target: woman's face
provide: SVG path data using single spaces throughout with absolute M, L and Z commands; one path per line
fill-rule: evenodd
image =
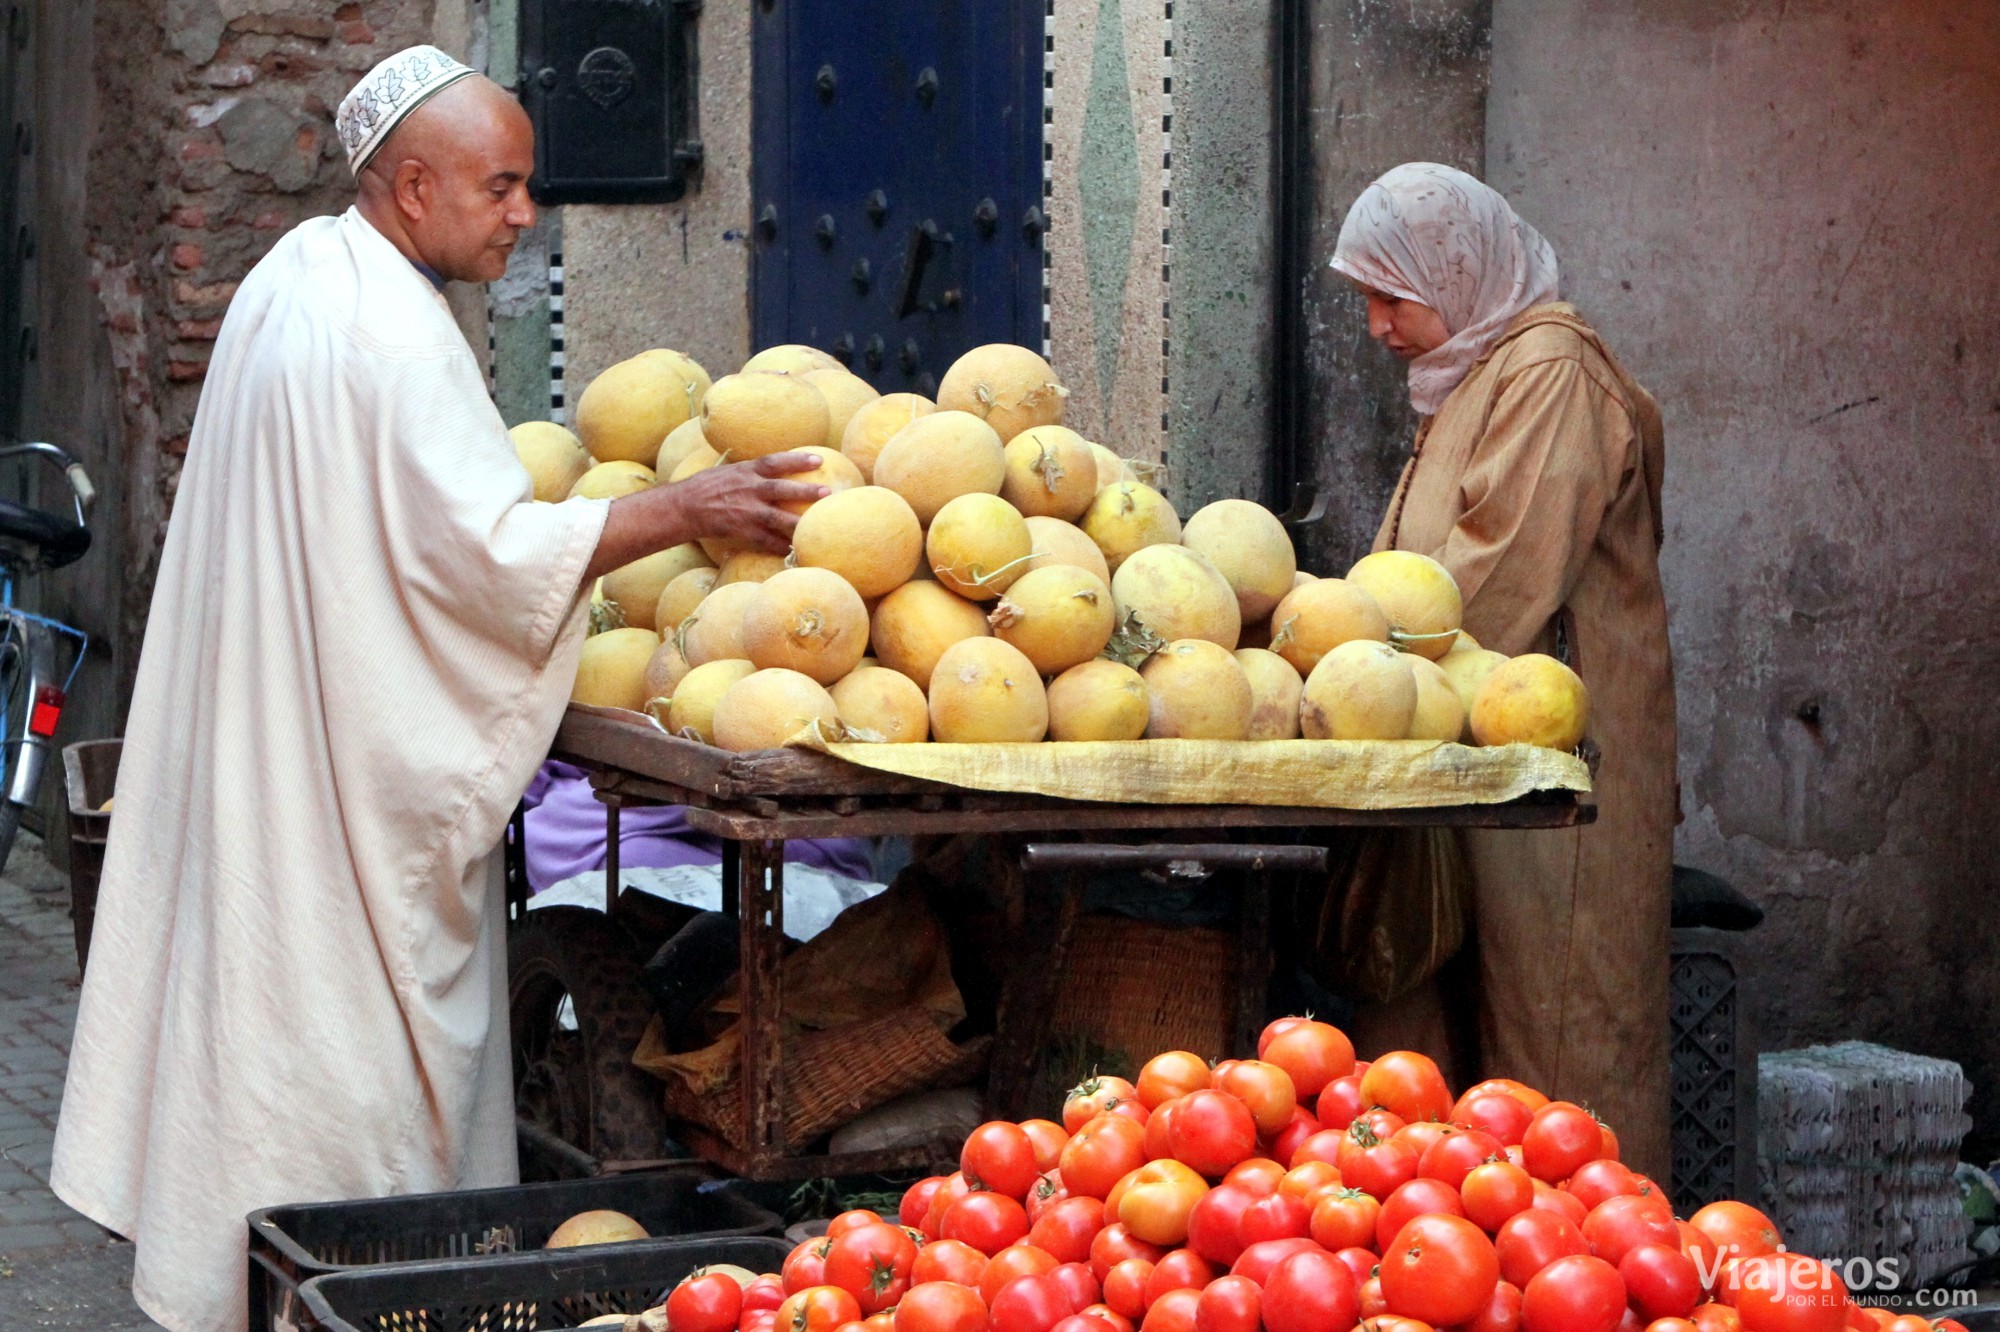
M 1448 340 L 1450 335 L 1440 315 L 1432 308 L 1415 301 L 1403 299 L 1371 288 L 1361 287 L 1367 302 L 1369 334 L 1406 362 L 1435 349 Z

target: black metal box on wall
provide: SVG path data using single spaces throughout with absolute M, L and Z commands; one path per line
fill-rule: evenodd
M 536 163 L 530 191 L 538 203 L 660 203 L 681 199 L 702 156 L 695 120 L 699 0 L 521 0 L 519 93 L 536 129 Z

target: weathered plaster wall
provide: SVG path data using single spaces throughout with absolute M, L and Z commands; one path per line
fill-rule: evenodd
M 1329 498 L 1327 519 L 1300 551 L 1302 567 L 1321 573 L 1339 573 L 1368 549 L 1415 432 L 1403 366 L 1367 337 L 1364 306 L 1346 281 L 1326 267 L 1346 211 L 1365 186 L 1388 168 L 1411 159 L 1437 161 L 1477 172 L 1483 159 L 1490 0 L 1312 0 L 1311 15 L 1310 143 L 1312 215 L 1306 233 L 1303 318 L 1307 341 L 1304 421 L 1308 453 L 1300 472 Z
M 1992 574 L 2000 490 L 2000 217 L 2000 12 L 1987 0 L 1888 5 L 1839 0 L 1495 0 L 1489 177 L 1556 245 L 1570 293 L 1662 403 L 1668 427 L 1666 578 L 1679 680 L 1683 809 L 1678 859 L 1724 874 L 1767 907 L 1754 1009 L 1773 1045 L 1857 1036 L 1966 1063 L 1988 1143 L 2000 1126 L 2000 970 L 1993 965 L 1999 873 L 1984 843 L 2000 816 L 2000 722 L 1989 697 L 2000 604 Z

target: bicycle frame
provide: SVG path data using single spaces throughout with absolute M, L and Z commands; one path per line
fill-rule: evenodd
M 12 669 L 25 672 L 25 688 L 20 692 L 28 713 L 25 720 L 9 715 L 14 690 L 0 691 L 0 736 L 7 747 L 19 749 L 11 768 L 4 799 L 18 805 L 32 805 L 37 798 L 60 715 L 88 647 L 88 634 L 64 623 L 14 606 L 15 576 L 11 568 L 0 569 L 0 617 L 6 624 L 4 641 L 0 641 L 0 679 L 8 678 L 6 656 L 17 657 Z M 57 685 L 57 639 L 72 639 L 76 647 L 68 668 Z

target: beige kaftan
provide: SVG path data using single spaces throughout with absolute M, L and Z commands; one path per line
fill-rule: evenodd
M 1488 1076 L 1512 1076 L 1595 1109 L 1619 1133 L 1626 1160 L 1666 1180 L 1669 1104 L 1667 972 L 1672 836 L 1676 815 L 1675 705 L 1664 599 L 1656 555 L 1663 536 L 1660 501 L 1664 453 L 1658 408 L 1565 303 L 1523 313 L 1424 425 L 1376 544 L 1431 554 L 1453 572 L 1464 596 L 1464 626 L 1482 645 L 1507 654 L 1558 652 L 1558 612 L 1574 623 L 1567 653 L 1591 692 L 1590 737 L 1603 751 L 1596 782 L 1597 823 L 1565 831 L 1474 831 L 1466 839 L 1475 874 L 1482 1058 Z
M 134 1296 L 174 1332 L 232 1332 L 245 1326 L 245 1213 L 262 1205 L 510 1182 L 515 1172 L 502 939 L 492 852 L 564 709 L 583 632 L 581 580 L 605 521 L 605 502 L 536 505 L 474 359 L 436 290 L 385 238 L 353 211 L 298 226 L 250 273 L 232 303 L 212 360 L 167 536 L 123 750 L 94 938 L 55 1149 L 53 1185 L 77 1209 L 137 1242 Z

